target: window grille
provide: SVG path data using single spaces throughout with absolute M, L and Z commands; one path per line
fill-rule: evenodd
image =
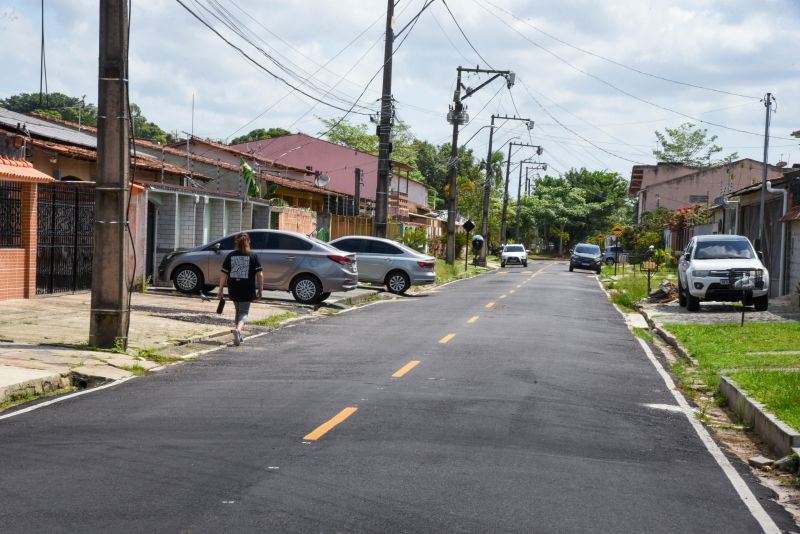
M 13 182 L 0 181 L 0 248 L 21 248 L 22 244 L 22 184 Z

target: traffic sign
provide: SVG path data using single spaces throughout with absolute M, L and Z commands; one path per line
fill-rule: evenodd
M 611 231 L 614 235 L 618 237 L 623 233 L 624 229 L 622 225 L 618 224 L 617 224 L 612 227 Z
M 465 231 L 468 232 L 472 231 L 475 227 L 474 223 L 469 218 L 468 220 L 464 222 L 462 226 Z

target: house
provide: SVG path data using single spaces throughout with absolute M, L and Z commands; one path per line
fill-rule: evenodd
M 22 143 L 24 155 L 18 157 L 47 178 L 37 188 L 35 225 L 37 236 L 34 265 L 34 290 L 24 292 L 28 296 L 90 289 L 93 249 L 94 183 L 97 170 L 96 129 L 63 121 L 22 114 L 0 108 L 0 139 L 6 138 L 5 145 L 14 142 Z M 131 279 L 149 276 L 153 279 L 163 256 L 179 248 L 190 248 L 226 234 L 250 228 L 269 228 L 271 218 L 270 201 L 244 198 L 240 167 L 207 165 L 208 174 L 172 164 L 162 155 L 173 149 L 161 151 L 155 143 L 137 140 L 131 155 L 131 204 L 129 218 L 133 245 L 130 252 Z M 227 182 L 234 191 L 224 191 Z
M 800 166 L 789 169 L 781 176 L 768 182 L 768 186 L 764 198 L 763 261 L 770 274 L 770 296 L 780 296 L 795 290 L 800 282 Z M 745 235 L 755 244 L 758 237 L 761 192 L 762 186 L 760 182 L 729 193 L 720 199 L 712 208 L 712 233 Z
M 656 165 L 633 165 L 628 195 L 637 198 L 638 218 L 640 222 L 643 213 L 655 211 L 662 208 L 672 211 L 697 205 L 708 206 L 717 198 L 762 181 L 763 163 L 747 158 L 706 168 L 697 168 L 660 162 Z M 783 175 L 780 167 L 769 165 L 767 179 L 776 179 Z
M 234 149 L 268 160 L 275 164 L 283 164 L 304 168 L 313 176 L 321 176 L 326 190 L 336 194 L 346 195 L 354 202 L 357 197 L 359 203 L 358 210 L 353 207 L 352 214 L 364 213 L 371 215 L 374 209 L 377 185 L 378 157 L 301 133 L 235 145 Z M 409 178 L 413 168 L 400 162 L 393 162 L 393 171 L 389 187 L 389 214 L 395 218 L 408 221 L 412 214 L 423 214 L 429 212 L 428 186 Z

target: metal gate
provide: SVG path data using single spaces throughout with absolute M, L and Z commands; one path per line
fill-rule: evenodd
M 73 182 L 61 183 L 38 185 L 37 269 L 36 280 L 36 295 L 79 291 L 91 288 L 93 248 L 94 192 L 93 187 Z

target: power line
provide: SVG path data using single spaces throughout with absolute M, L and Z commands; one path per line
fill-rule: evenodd
M 442 0 L 442 2 L 446 8 L 450 16 L 460 32 L 471 48 L 476 54 L 484 63 L 488 67 L 493 70 L 495 70 L 488 61 L 479 53 L 465 33 L 461 26 L 458 22 L 450 8 L 445 0 Z
M 183 0 L 176 0 L 183 8 L 232 48 L 254 65 L 274 78 L 307 97 L 322 104 L 337 110 L 344 111 L 348 114 L 353 113 L 359 114 L 367 116 L 371 114 L 353 110 L 358 103 L 358 99 L 354 102 L 350 109 L 344 108 L 325 101 L 311 94 L 285 79 L 264 66 L 224 36 L 215 28 L 202 18 L 185 4 Z
M 499 16 L 481 4 L 477 4 L 483 9 L 531 44 L 560 61 L 574 70 L 599 82 L 630 98 L 646 104 L 692 120 L 697 122 L 724 129 L 755 136 L 762 137 L 762 133 L 754 132 L 732 127 L 702 119 L 670 108 L 645 99 L 623 89 L 612 83 L 577 66 L 545 47 L 537 43 L 499 17 Z M 787 140 L 793 140 L 790 138 L 780 137 L 776 136 L 769 136 L 773 138 Z
M 685 82 L 654 74 L 644 71 L 607 57 L 574 45 L 547 32 L 525 20 L 506 9 L 497 5 L 490 0 L 484 0 L 490 5 L 496 9 L 505 13 L 520 22 L 530 27 L 540 33 L 558 42 L 583 53 L 611 63 L 620 67 L 645 76 L 671 83 L 723 94 L 749 99 L 760 100 L 762 97 L 743 94 L 720 89 L 712 88 L 696 84 Z

